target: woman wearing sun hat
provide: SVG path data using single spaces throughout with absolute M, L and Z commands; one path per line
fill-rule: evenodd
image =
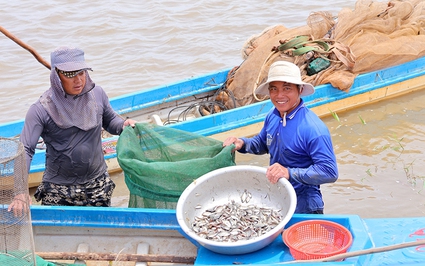
M 135 121 L 130 119 L 124 120 L 112 109 L 105 91 L 91 80 L 88 70 L 92 70 L 85 61 L 82 49 L 70 47 L 59 47 L 51 53 L 50 87 L 28 110 L 20 140 L 25 146 L 28 172 L 40 135 L 46 146 L 46 164 L 42 182 L 37 189 L 34 197 L 44 205 L 99 206 L 110 206 L 112 193 L 115 185 L 108 175 L 102 147 L 101 133 L 102 128 L 114 135 L 119 135 L 125 126 L 134 126 Z
M 336 182 L 338 175 L 337 165 L 329 130 L 316 114 L 306 107 L 301 97 L 313 94 L 315 90 L 311 84 L 302 81 L 300 70 L 295 64 L 287 61 L 276 61 L 270 67 L 267 80 L 256 89 L 256 94 L 269 95 L 274 107 L 266 116 L 263 127 L 259 134 L 251 138 L 245 138 L 229 137 L 223 142 L 223 146 L 235 144 L 235 149 L 242 153 L 263 154 L 270 153 L 270 165 L 267 170 L 267 178 L 272 183 L 276 183 L 281 178 L 286 178 L 292 183 L 297 195 L 297 202 L 296 213 L 314 213 L 319 214 L 323 213 L 324 205 L 320 188 L 320 184 Z

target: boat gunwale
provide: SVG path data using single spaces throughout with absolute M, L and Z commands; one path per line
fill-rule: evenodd
M 352 88 L 347 92 L 338 89 L 329 84 L 324 84 L 317 86 L 315 94 L 303 98 L 308 107 L 313 108 L 333 102 L 343 100 L 358 95 L 374 91 L 381 88 L 417 78 L 425 75 L 425 56 L 399 65 L 379 70 L 361 74 L 355 79 Z M 267 113 L 273 106 L 270 100 L 267 100 L 205 116 L 199 117 L 195 119 L 167 125 L 173 128 L 184 130 L 206 136 L 217 134 L 231 130 L 262 122 Z M 215 84 L 203 89 L 199 86 L 195 86 L 197 91 L 213 90 L 221 86 L 220 82 L 224 82 L 227 75 L 227 69 L 214 73 L 192 78 L 165 86 L 159 86 L 151 89 L 124 95 L 119 97 L 111 98 L 111 103 L 122 112 L 129 109 L 122 102 L 128 103 L 129 101 L 124 99 L 132 98 L 131 103 L 137 105 L 139 110 L 155 104 L 150 104 L 145 96 L 154 96 L 156 92 L 167 93 L 166 88 L 173 88 L 173 94 L 177 93 L 175 96 L 166 97 L 156 101 L 156 103 L 166 101 L 170 102 L 176 100 L 179 96 L 177 92 L 183 88 L 189 91 L 184 84 L 195 82 L 200 79 L 203 80 L 203 84 L 208 84 L 209 81 L 214 80 Z M 36 150 L 31 165 L 30 174 L 44 171 L 45 163 L 44 150 Z M 2 134 L 6 137 L 13 135 L 11 132 L 7 133 L 13 127 L 16 134 L 16 128 L 20 126 L 22 128 L 24 119 L 10 123 L 7 123 L 1 126 L 2 130 Z M 116 158 L 116 153 L 105 154 L 105 160 Z M 104 141 L 110 141 L 117 140 L 119 136 L 114 136 L 104 139 Z M 192 93 L 186 92 L 185 96 L 195 93 L 193 90 Z M 136 112 L 136 107 L 131 109 Z M 217 80 L 220 76 L 223 80 Z

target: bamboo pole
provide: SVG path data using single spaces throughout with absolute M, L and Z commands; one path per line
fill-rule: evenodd
M 325 258 L 321 259 L 303 260 L 299 260 L 281 263 L 282 264 L 290 264 L 318 262 L 328 262 L 339 261 L 350 257 L 354 257 L 363 255 L 367 255 L 377 253 L 384 252 L 411 247 L 423 245 L 425 245 L 425 240 L 417 240 L 419 241 L 415 241 L 397 244 L 392 245 L 383 247 L 372 248 L 363 250 L 349 252 L 332 256 Z
M 175 263 L 194 264 L 196 257 L 188 256 L 165 255 L 149 254 L 127 254 L 119 253 L 121 254 L 105 253 L 90 253 L 68 252 L 36 252 L 37 255 L 46 260 L 76 260 L 99 261 L 121 261 L 144 262 L 160 262 Z
M 46 61 L 39 55 L 35 49 L 30 46 L 26 44 L 11 33 L 4 28 L 5 27 L 0 26 L 0 32 L 1 32 L 7 37 L 19 45 L 23 48 L 30 52 L 37 60 L 47 68 L 50 70 L 51 68 L 50 64 Z

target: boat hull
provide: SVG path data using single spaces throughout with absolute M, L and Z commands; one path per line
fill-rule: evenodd
M 176 109 L 198 104 L 211 98 L 222 85 L 226 81 L 228 70 L 224 70 L 214 73 L 189 79 L 171 84 L 117 97 L 111 99 L 111 105 L 120 115 L 132 118 L 139 122 L 162 124 L 170 127 L 211 137 L 222 141 L 229 135 L 250 136 L 257 134 L 261 128 L 265 115 L 273 106 L 269 100 L 205 116 L 201 115 L 195 108 L 177 123 L 167 122 L 167 117 Z M 355 80 L 353 85 L 348 92 L 341 91 L 328 84 L 317 86 L 314 94 L 303 98 L 306 105 L 320 117 L 330 116 L 332 112 L 342 112 L 380 101 L 400 96 L 415 91 L 425 89 L 425 57 L 396 66 L 359 75 Z M 34 187 L 40 183 L 44 169 L 45 155 L 45 150 L 37 150 L 32 162 L 29 178 L 29 186 Z M 110 172 L 122 171 L 116 159 L 115 147 L 118 136 L 108 136 L 103 139 L 104 144 L 105 158 Z M 23 125 L 23 120 L 0 125 L 0 131 L 3 137 L 18 137 Z M 173 115 L 178 117 L 181 113 Z
M 282 262 L 294 261 L 288 248 L 283 242 L 281 234 L 269 245 L 258 251 L 242 255 L 226 255 L 213 252 L 188 240 L 178 224 L 175 211 L 171 210 L 127 208 L 31 206 L 31 213 L 36 253 L 69 253 L 80 252 L 120 254 L 140 254 L 161 255 L 179 258 L 185 257 L 194 258 L 193 265 L 229 265 L 242 264 L 277 265 Z M 377 247 L 382 247 L 419 240 L 424 240 L 425 217 L 409 218 L 395 218 L 363 219 L 355 215 L 310 215 L 294 214 L 285 228 L 298 222 L 313 219 L 322 219 L 336 222 L 349 229 L 353 237 L 353 243 L 348 251 L 359 251 Z M 361 256 L 350 257 L 341 262 L 328 262 L 327 265 L 381 265 L 420 264 L 425 262 L 424 246 L 416 246 L 411 248 L 397 249 L 390 252 L 380 253 L 372 253 Z M 104 264 L 91 264 L 94 265 L 108 265 L 106 261 Z

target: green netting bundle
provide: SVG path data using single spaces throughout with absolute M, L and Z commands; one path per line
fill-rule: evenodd
M 0 265 L 15 266 L 35 266 L 33 265 L 42 266 L 83 266 L 83 264 L 53 262 L 45 260 L 39 256 L 35 256 L 36 261 L 34 264 L 33 259 L 34 258 L 29 258 L 27 253 L 25 253 L 21 251 L 10 251 L 6 253 L 0 252 Z
M 222 142 L 211 138 L 172 128 L 145 123 L 137 123 L 134 128 L 126 127 L 118 139 L 117 148 L 117 155 L 118 161 L 124 172 L 125 180 L 130 192 L 129 207 L 174 209 L 181 194 L 188 185 L 199 177 L 215 169 L 235 165 L 235 159 L 232 146 L 222 147 Z

